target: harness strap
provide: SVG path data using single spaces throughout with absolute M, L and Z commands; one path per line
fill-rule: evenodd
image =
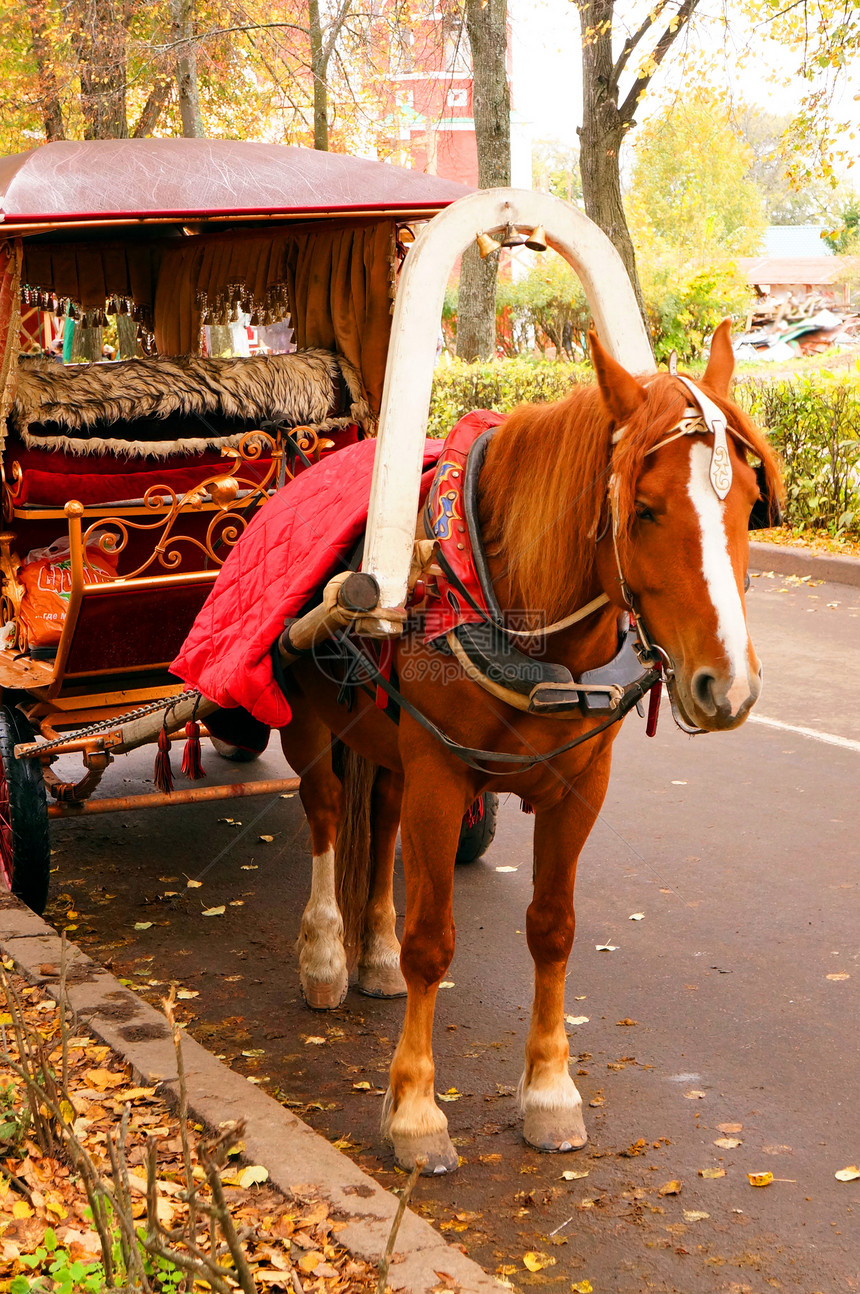
M 408 702 L 394 685 L 384 678 L 375 663 L 344 633 L 337 635 L 337 640 L 354 661 L 363 664 L 367 679 L 398 703 L 399 707 L 435 737 L 449 751 L 469 767 L 492 776 L 511 776 L 547 762 L 595 737 L 623 718 L 645 695 L 656 680 L 656 673 L 649 670 L 639 683 L 631 686 L 609 718 L 583 734 L 545 754 L 526 756 L 467 747 L 458 743 Z M 484 767 L 478 760 L 518 765 L 504 772 Z

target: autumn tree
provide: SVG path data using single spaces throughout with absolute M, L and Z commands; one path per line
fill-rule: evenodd
M 727 257 L 760 253 L 766 222 L 764 198 L 749 176 L 754 154 L 733 124 L 723 101 L 712 92 L 703 89 L 672 102 L 637 131 L 632 185 L 627 200 L 632 225 L 670 247 L 677 248 L 687 260 L 702 265 Z

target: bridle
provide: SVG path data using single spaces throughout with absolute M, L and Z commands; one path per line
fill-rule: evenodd
M 645 458 L 682 437 L 695 434 L 713 435 L 714 440 L 709 468 L 709 479 L 714 492 L 722 502 L 728 494 L 734 477 L 728 443 L 728 434 L 755 454 L 755 449 L 743 435 L 730 425 L 721 409 L 687 377 L 675 375 L 689 389 L 697 407 L 688 406 L 680 419 L 664 438 L 646 451 Z M 682 718 L 676 702 L 674 665 L 668 653 L 650 637 L 623 572 L 618 545 L 619 524 L 617 500 L 618 478 L 613 473 L 609 480 L 607 527 L 611 535 L 621 597 L 631 613 L 639 640 L 642 658 L 649 659 L 658 670 L 666 684 L 674 721 L 679 728 L 689 735 L 702 735 L 707 730 L 687 724 Z M 613 446 L 621 442 L 627 429 L 626 424 L 616 429 L 612 437 Z

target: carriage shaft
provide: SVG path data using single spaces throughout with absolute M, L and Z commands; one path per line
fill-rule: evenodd
M 274 795 L 298 791 L 301 779 L 293 777 L 232 784 L 189 788 L 168 793 L 156 792 L 130 796 L 92 799 L 79 804 L 71 803 L 48 804 L 47 812 L 49 817 L 74 817 L 91 814 L 124 811 L 261 795 Z

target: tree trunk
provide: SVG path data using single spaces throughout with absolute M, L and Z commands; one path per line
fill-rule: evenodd
M 311 68 L 313 84 L 314 149 L 327 152 L 329 148 L 328 118 L 327 61 L 324 52 L 324 45 L 320 19 L 319 0 L 308 0 L 308 12 Z
M 510 183 L 510 97 L 507 76 L 507 0 L 465 0 L 466 27 L 471 51 L 473 78 L 473 114 L 478 155 L 478 180 L 480 188 L 507 187 Z M 457 356 L 469 361 L 492 356 L 495 351 L 495 307 L 498 252 L 481 261 L 475 244 L 463 254 L 458 297 Z
M 183 138 L 204 138 L 205 133 L 200 106 L 194 28 L 194 0 L 170 0 L 171 35 L 177 49 L 175 75 Z
M 630 123 L 625 123 L 618 106 L 618 91 L 612 51 L 612 23 L 614 0 L 589 0 L 578 4 L 582 29 L 583 123 L 580 129 L 580 165 L 585 213 L 605 232 L 619 253 L 632 283 L 642 318 L 647 321 L 633 245 L 626 220 L 621 193 L 619 158 L 622 141 Z
M 65 140 L 65 132 L 58 87 L 53 66 L 52 53 L 48 37 L 44 6 L 39 0 L 27 0 L 33 51 L 39 72 L 42 91 L 42 112 L 47 142 Z
M 161 113 L 169 99 L 172 88 L 172 81 L 168 78 L 160 77 L 149 94 L 132 133 L 132 138 L 145 138 L 150 136 L 155 128 Z
M 123 5 L 117 0 L 87 0 L 77 42 L 80 63 L 81 105 L 84 122 L 84 139 L 129 138 L 126 111 L 126 34 Z
M 205 138 L 206 134 L 203 122 L 200 104 L 196 55 L 194 21 L 195 0 L 170 0 L 172 40 L 179 43 L 175 69 L 183 136 L 187 138 Z

